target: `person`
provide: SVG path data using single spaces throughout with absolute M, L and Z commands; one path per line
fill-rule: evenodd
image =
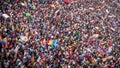
M 66 67 L 71 68 L 69 67 L 76 68 L 95 68 L 108 67 L 119 68 L 120 64 L 119 60 L 120 56 L 119 45 L 120 44 L 119 39 L 120 39 L 119 32 L 119 7 L 118 3 L 119 3 L 117 0 L 113 1 L 107 1 L 101 0 L 103 1 L 95 0 L 72 0 L 68 3 L 64 2 L 64 0 L 25 0 L 27 1 L 21 0 L 1 0 L 0 3 L 1 5 L 0 16 L 0 62 L 1 60 L 0 66 L 3 67 L 15 67 L 19 68 L 23 67 L 44 68 L 63 68 L 61 67 L 68 68 Z

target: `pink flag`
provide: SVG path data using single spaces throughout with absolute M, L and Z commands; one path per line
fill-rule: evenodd
M 41 43 L 44 45 L 46 45 L 46 40 L 44 39 L 42 39 Z
M 110 40 L 108 40 L 108 44 L 107 42 L 108 46 L 112 46 L 112 41 Z
M 63 0 L 64 2 L 69 3 L 71 1 L 69 0 Z
M 94 37 L 99 37 L 99 34 L 93 34 L 91 37 L 93 38 Z

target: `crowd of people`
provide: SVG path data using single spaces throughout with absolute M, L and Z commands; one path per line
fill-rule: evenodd
M 118 0 L 0 0 L 0 64 L 1 68 L 120 68 L 120 1 Z

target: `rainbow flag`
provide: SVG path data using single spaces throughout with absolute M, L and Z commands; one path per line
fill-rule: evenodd
M 8 42 L 8 38 L 7 37 L 5 38 L 0 40 L 0 44 L 1 42 L 3 47 L 3 44 L 7 49 L 8 45 L 7 46 Z
M 2 45 L 3 44 L 6 44 L 7 40 L 7 38 L 5 38 L 1 40 Z
M 57 42 L 59 41 L 55 40 L 54 39 L 53 44 L 56 48 L 57 47 L 59 46 Z
M 104 62 L 109 59 L 112 59 L 114 57 L 112 56 L 107 56 L 101 60 Z
M 59 46 L 57 42 L 59 41 L 56 40 L 49 40 L 48 45 L 55 46 L 53 47 L 58 47 Z
M 48 45 L 54 45 L 54 40 L 50 40 L 48 43 Z

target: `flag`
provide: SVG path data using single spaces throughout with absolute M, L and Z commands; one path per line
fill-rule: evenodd
M 59 2 L 58 1 L 54 2 L 58 5 L 59 5 Z
M 107 56 L 107 59 L 112 59 L 114 57 L 112 56 Z
M 99 27 L 96 27 L 93 29 L 98 30 L 99 30 Z
M 111 30 L 115 31 L 115 30 L 112 26 L 111 28 L 110 26 Z
M 6 43 L 5 46 L 7 49 L 8 47 L 8 37 L 7 37 L 4 39 Z
M 46 0 L 42 0 L 42 3 L 46 2 Z
M 69 3 L 71 1 L 69 0 L 62 0 L 66 3 Z
M 92 64 L 96 63 L 95 62 L 94 58 L 91 59 Z
M 18 52 L 19 48 L 17 45 L 14 51 L 15 51 L 16 54 Z
M 102 61 L 104 62 L 108 59 L 106 57 L 101 59 L 103 60 Z
M 34 1 L 32 1 L 32 6 L 34 10 L 36 7 Z
M 53 40 L 53 45 L 56 47 L 58 47 L 57 40 Z
M 114 47 L 111 46 L 109 47 L 108 48 L 108 52 L 112 52 L 112 48 Z
M 32 15 L 30 13 L 26 13 L 24 14 L 28 17 Z
M 104 22 L 100 23 L 102 24 L 102 28 L 104 29 Z
M 78 35 L 79 34 L 78 31 L 75 31 L 75 35 Z
M 120 57 L 118 59 L 120 62 Z
M 99 34 L 93 34 L 91 37 L 93 38 L 94 37 L 99 37 Z
M 20 4 L 23 6 L 25 6 L 25 4 L 21 2 Z
M 63 50 L 65 50 L 65 48 L 63 47 L 60 48 Z
M 1 42 L 4 46 L 6 43 L 7 42 L 3 39 L 2 38 Z
M 106 64 L 105 63 L 104 68 L 108 68 L 108 64 Z
M 24 6 L 28 7 L 28 5 L 26 1 L 24 1 Z
M 2 35 L 0 33 L 0 43 L 2 39 Z
M 28 41 L 27 37 L 25 36 L 20 36 L 21 41 L 26 41 L 24 42 Z
M 3 39 L 2 38 L 1 43 L 5 45 L 7 42 L 7 37 Z
M 109 45 L 107 46 L 112 46 L 112 44 L 113 44 L 111 40 L 108 40 L 107 44 Z
M 34 54 L 33 53 L 31 57 L 31 61 L 33 64 L 35 60 L 34 59 Z
M 54 41 L 53 40 L 49 40 L 48 45 L 53 45 L 54 43 Z
M 19 27 L 20 26 L 16 25 L 16 30 L 19 31 Z
M 29 37 L 29 32 L 26 32 L 26 37 L 29 38 L 28 35 Z
M 8 18 L 10 17 L 6 14 L 2 14 L 3 17 L 7 19 Z
M 46 18 L 48 17 L 48 14 L 47 14 L 43 17 Z
M 46 45 L 46 40 L 44 39 L 42 39 L 41 43 L 44 45 Z
M 113 58 L 113 56 L 107 56 L 103 58 L 102 61 L 105 62 L 105 61 Z
M 53 4 L 49 5 L 53 8 L 55 8 L 55 5 Z
M 8 38 L 6 36 L 5 38 L 0 40 L 0 42 L 3 43 L 1 44 L 5 46 L 5 48 L 8 48 Z
M 13 24 L 12 25 L 12 30 L 15 30 L 15 28 Z
M 89 7 L 90 10 L 94 10 L 94 8 L 93 7 Z

